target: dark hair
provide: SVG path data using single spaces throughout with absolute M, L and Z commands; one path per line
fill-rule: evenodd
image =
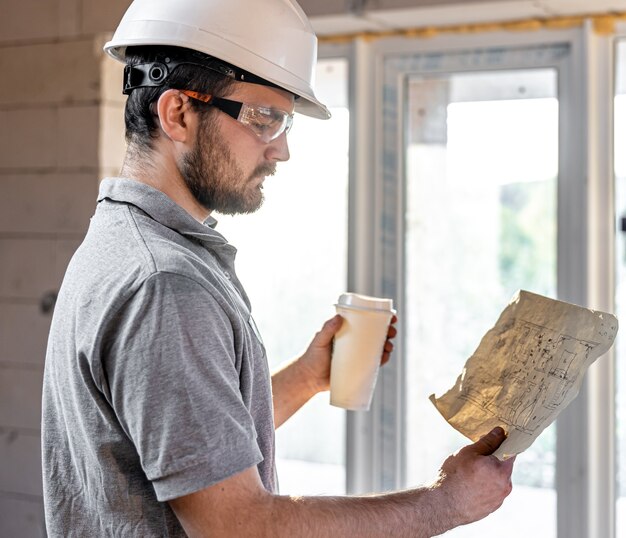
M 181 64 L 173 70 L 161 87 L 140 87 L 131 91 L 126 102 L 125 113 L 126 141 L 136 149 L 144 151 L 153 149 L 153 142 L 158 136 L 158 128 L 153 103 L 167 90 L 172 88 L 192 90 L 213 95 L 226 96 L 234 83 L 232 79 L 212 70 L 201 67 L 202 57 L 199 53 L 184 48 L 164 46 L 143 46 L 139 47 L 129 47 L 126 52 L 126 64 L 131 65 L 153 62 L 163 62 L 165 58 L 169 58 L 173 61 L 193 61 L 193 65 Z M 202 115 L 210 114 L 213 109 L 192 98 L 189 103 Z

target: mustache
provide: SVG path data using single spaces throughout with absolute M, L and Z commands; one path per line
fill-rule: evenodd
M 276 163 L 269 163 L 260 165 L 254 169 L 249 178 L 253 178 L 267 176 L 271 176 L 275 175 L 276 171 Z

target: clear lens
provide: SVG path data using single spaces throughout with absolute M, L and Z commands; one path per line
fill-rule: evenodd
M 268 143 L 278 137 L 284 132 L 288 132 L 291 127 L 293 120 L 293 116 L 283 111 L 269 108 L 243 104 L 238 119 L 242 123 L 251 129 L 263 142 Z

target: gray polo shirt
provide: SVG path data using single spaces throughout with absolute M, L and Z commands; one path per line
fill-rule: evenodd
M 166 500 L 198 491 L 257 464 L 265 488 L 275 491 L 273 415 L 270 378 L 264 348 L 251 316 L 249 301 L 234 272 L 235 249 L 213 228 L 215 220 L 200 224 L 159 190 L 128 179 L 105 179 L 101 184 L 97 208 L 84 241 L 69 264 L 56 304 L 47 350 L 43 394 L 42 438 L 44 502 L 49 536 L 185 536 Z

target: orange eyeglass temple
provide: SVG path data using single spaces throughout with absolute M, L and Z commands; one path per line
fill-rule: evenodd
M 182 93 L 190 97 L 197 99 L 206 103 L 210 102 L 213 96 L 196 92 L 195 91 L 185 90 L 181 90 L 181 94 Z

